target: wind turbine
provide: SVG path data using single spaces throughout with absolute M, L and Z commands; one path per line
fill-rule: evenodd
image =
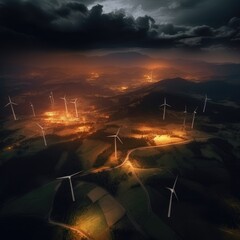
M 183 113 L 184 113 L 183 126 L 184 130 L 186 126 L 186 121 L 187 111 L 187 107 L 185 104 L 185 109 Z
M 40 124 L 36 123 L 37 125 L 37 127 L 38 125 L 41 130 L 43 138 L 44 144 L 46 147 L 47 145 L 47 144 L 45 136 L 45 130 L 44 129 Z
M 68 110 L 67 103 L 66 94 L 65 96 L 60 99 L 63 99 L 64 101 L 65 106 L 66 116 L 68 116 Z
M 9 100 L 9 103 L 8 103 L 4 106 L 7 107 L 9 105 L 10 105 L 14 119 L 15 120 L 17 120 L 16 115 L 14 110 L 13 105 L 18 105 L 16 103 L 12 102 L 11 98 L 9 97 L 11 96 L 8 96 Z
M 204 113 L 206 109 L 206 105 L 208 100 L 212 100 L 206 96 L 208 95 L 206 93 L 204 101 L 203 113 Z
M 75 112 L 76 118 L 80 117 L 78 116 L 77 103 L 78 99 L 76 98 L 72 100 L 74 101 L 70 102 L 73 103 L 75 107 Z
M 194 110 L 193 115 L 191 127 L 193 130 L 195 120 L 196 112 L 197 114 L 197 109 L 198 107 Z
M 53 92 L 51 90 L 50 94 L 52 101 L 52 105 L 56 104 L 55 103 L 54 96 L 53 97 Z
M 52 109 L 53 107 L 53 102 L 52 97 L 53 96 L 49 95 L 50 102 Z
M 176 195 L 175 188 L 178 178 L 178 176 L 177 176 L 174 182 L 174 184 L 172 188 L 167 187 L 166 189 L 170 190 L 171 193 L 169 203 L 168 213 L 168 217 L 169 219 L 171 215 L 172 201 L 173 193 L 178 201 L 177 193 Z
M 30 106 L 32 110 L 33 116 L 36 117 L 35 112 L 35 110 L 33 105 L 30 101 Z
M 166 111 L 166 107 L 172 107 L 166 103 L 166 98 L 164 98 L 164 102 L 161 106 L 160 104 L 160 107 L 163 107 L 163 120 L 165 120 Z
M 64 179 L 68 179 L 69 181 L 71 193 L 72 199 L 74 203 L 75 201 L 75 195 L 74 194 L 72 182 L 71 178 L 76 175 L 80 173 L 81 172 L 83 171 L 78 171 L 80 172 L 74 173 L 74 174 L 61 177 L 57 178 L 57 179 L 61 180 Z
M 120 127 L 115 135 L 111 135 L 107 137 L 109 137 L 114 138 L 114 142 L 115 154 L 115 159 L 117 159 L 117 139 L 123 144 L 122 140 L 120 139 L 118 135 L 120 130 Z

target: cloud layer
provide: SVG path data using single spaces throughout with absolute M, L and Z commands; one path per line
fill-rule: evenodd
M 118 8 L 108 12 L 104 11 L 104 5 L 105 1 L 100 1 L 104 4 L 100 5 L 93 1 L 59 1 L 55 0 L 47 1 L 0 0 L 0 43 L 2 49 L 30 47 L 36 48 L 41 48 L 82 49 L 111 48 L 132 47 L 155 48 L 185 48 L 193 50 L 217 48 L 224 48 L 239 49 L 240 43 L 240 19 L 236 16 L 229 16 L 225 23 L 219 26 L 209 24 L 207 20 L 201 24 L 191 24 L 191 21 L 179 20 L 179 23 L 172 23 L 160 22 L 154 19 L 151 15 L 133 16 L 129 14 L 126 10 Z M 177 12 L 181 9 L 189 9 L 199 6 L 199 1 L 186 0 L 170 1 L 158 1 L 163 3 L 157 7 L 156 1 L 145 1 L 141 0 L 141 8 L 148 10 L 150 14 L 154 7 L 157 9 L 167 8 L 169 12 L 173 11 Z M 131 1 L 133 7 L 138 1 Z

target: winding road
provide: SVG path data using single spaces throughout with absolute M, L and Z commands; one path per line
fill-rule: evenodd
M 190 139 L 177 142 L 173 142 L 155 146 L 147 146 L 139 147 L 128 150 L 127 154 L 123 161 L 117 165 L 115 166 L 111 166 L 107 167 L 107 166 L 88 170 L 81 174 L 77 172 L 75 177 L 87 176 L 86 175 L 97 173 L 104 171 L 111 171 L 115 169 L 121 168 L 123 166 L 128 163 L 133 171 L 133 173 L 138 182 L 145 193 L 148 203 L 148 213 L 150 214 L 152 211 L 151 202 L 149 194 L 147 189 L 138 176 L 135 171 L 133 166 L 129 159 L 131 154 L 136 151 L 143 150 L 159 148 L 176 145 L 181 145 L 189 143 L 193 141 L 194 140 L 205 140 L 209 138 L 201 138 L 197 139 Z M 59 226 L 63 228 L 71 230 L 75 232 L 80 236 L 88 239 L 92 239 L 90 236 L 83 231 L 79 229 L 77 229 L 72 226 L 54 221 L 49 218 L 49 223 L 55 225 Z M 141 230 L 140 226 L 132 219 L 133 223 L 142 234 L 144 234 Z

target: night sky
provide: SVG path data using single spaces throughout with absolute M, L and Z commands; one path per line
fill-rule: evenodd
M 0 45 L 2 50 L 9 51 L 14 51 L 20 49 L 75 50 L 128 48 L 155 49 L 179 49 L 196 52 L 203 51 L 212 52 L 216 51 L 235 52 L 240 50 L 240 0 L 234 0 L 161 0 L 157 1 L 153 0 L 103 0 L 99 1 L 89 0 L 76 0 L 72 1 L 60 0 L 0 0 Z

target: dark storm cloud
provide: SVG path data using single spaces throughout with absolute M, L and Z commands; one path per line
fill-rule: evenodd
M 203 24 L 196 26 L 156 22 L 152 17 L 146 15 L 142 16 L 134 17 L 128 14 L 122 9 L 105 13 L 102 5 L 96 5 L 92 7 L 88 7 L 84 5 L 84 1 L 58 1 L 54 0 L 50 1 L 39 1 L 0 0 L 0 39 L 1 47 L 19 47 L 23 46 L 27 47 L 40 47 L 74 49 L 113 47 L 152 47 L 163 48 L 168 47 L 199 48 L 206 48 L 217 45 L 225 47 L 230 47 L 239 48 L 240 19 L 237 17 L 231 17 L 223 26 L 215 27 L 207 24 Z M 173 2 L 176 4 L 171 6 L 174 9 L 195 7 L 199 1 L 182 0 Z M 145 7 L 156 6 L 156 1 L 142 1 Z M 168 9 L 173 1 L 158 1 L 167 3 Z
M 174 22 L 176 22 L 179 24 L 203 25 L 208 25 L 216 27 L 220 27 L 220 26 L 225 24 L 230 19 L 235 16 L 240 17 L 240 0 L 206 0 L 204 1 L 192 1 L 193 2 L 197 2 L 196 5 L 189 6 L 187 9 L 184 4 L 172 9 L 172 11 L 168 14 L 174 14 L 175 18 Z
M 76 2 L 70 2 L 63 5 L 56 10 L 55 13 L 56 13 L 60 16 L 62 17 L 66 17 L 70 15 L 71 13 L 75 11 L 75 12 L 79 12 L 77 11 L 84 13 L 82 14 L 86 14 L 88 11 L 87 7 L 84 4 Z

